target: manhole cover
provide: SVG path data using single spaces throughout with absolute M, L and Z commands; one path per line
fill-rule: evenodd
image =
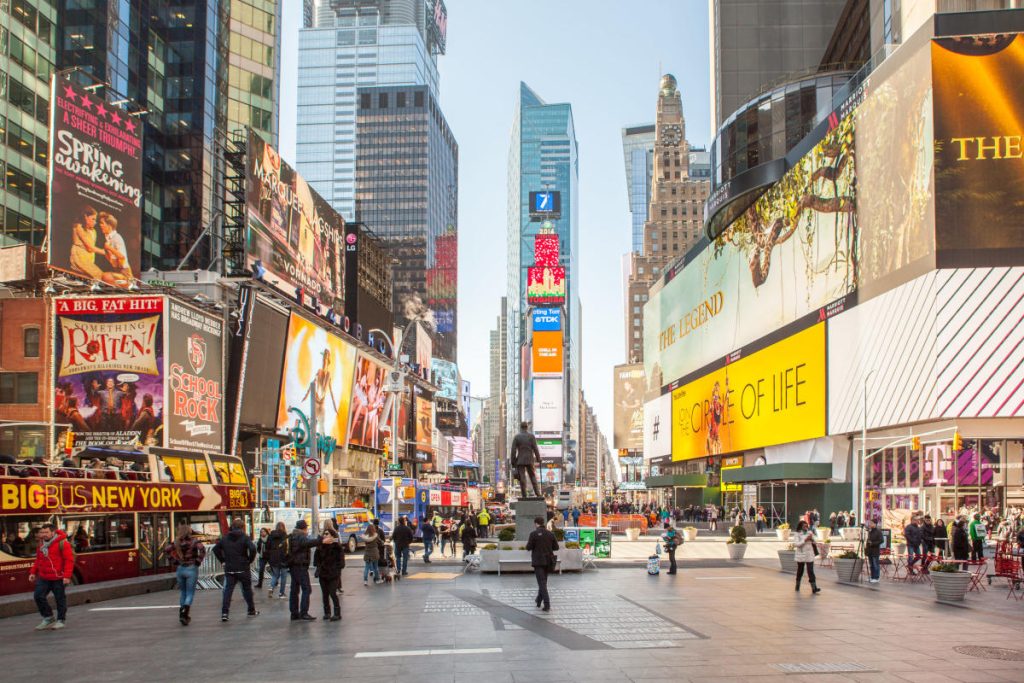
M 824 674 L 875 672 L 876 669 L 857 663 L 783 663 L 781 664 L 773 664 L 772 666 L 777 669 L 788 675 L 793 674 Z
M 973 657 L 998 660 L 1015 661 L 1024 661 L 1024 651 L 1004 648 L 981 646 L 957 646 L 953 648 L 958 653 Z

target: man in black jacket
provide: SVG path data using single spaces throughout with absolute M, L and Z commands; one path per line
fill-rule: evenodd
M 880 528 L 878 528 L 877 521 L 873 520 L 868 522 L 868 530 L 864 553 L 869 562 L 870 570 L 870 576 L 869 583 L 879 583 L 880 579 L 880 556 L 881 548 L 884 542 L 884 536 Z
M 531 551 L 531 561 L 538 586 L 538 594 L 535 601 L 538 608 L 543 604 L 543 611 L 550 611 L 550 599 L 547 588 L 547 578 L 548 572 L 554 569 L 556 563 L 555 552 L 559 547 L 557 541 L 552 533 L 545 528 L 544 519 L 537 516 L 534 520 L 536 529 L 529 536 L 526 549 Z
M 918 517 L 912 517 L 909 524 L 904 527 L 904 537 L 907 545 L 909 558 L 907 563 L 908 573 L 913 575 L 914 571 L 913 566 L 918 559 L 921 559 L 923 534 L 918 522 Z M 924 563 L 922 560 L 922 572 L 924 569 Z
M 248 616 L 254 617 L 259 614 L 254 603 L 250 567 L 257 555 L 256 548 L 245 532 L 244 522 L 237 518 L 232 521 L 230 531 L 221 537 L 214 547 L 213 552 L 224 568 L 225 581 L 222 598 L 222 622 L 228 622 L 231 598 L 236 584 L 241 584 L 242 593 L 248 608 Z
M 540 463 L 540 454 L 535 436 L 528 431 L 528 423 L 522 422 L 520 426 L 521 430 L 513 439 L 510 456 L 512 464 L 515 468 L 522 498 L 527 497 L 527 489 L 526 478 L 528 474 L 536 498 L 543 497 L 537 482 L 534 466 Z
M 392 538 L 396 559 L 396 572 L 402 576 L 408 576 L 408 563 L 410 555 L 410 546 L 413 540 L 413 532 L 411 527 L 407 523 L 406 517 L 400 516 L 392 534 Z
M 311 585 L 309 577 L 309 567 L 311 558 L 310 549 L 321 544 L 321 539 L 308 537 L 308 525 L 305 520 L 301 519 L 296 522 L 295 528 L 287 540 L 287 552 L 289 572 L 292 582 L 289 598 L 291 617 L 291 621 L 316 621 L 308 612 L 311 589 Z

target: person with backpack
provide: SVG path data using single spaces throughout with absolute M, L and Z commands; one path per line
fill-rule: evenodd
M 311 585 L 309 577 L 309 568 L 311 561 L 311 548 L 321 545 L 321 539 L 308 537 L 308 523 L 303 519 L 299 519 L 296 523 L 293 532 L 288 536 L 286 545 L 287 553 L 287 563 L 292 583 L 289 596 L 291 617 L 291 621 L 316 621 L 308 612 L 311 590 Z
M 221 622 L 229 621 L 230 602 L 236 585 L 240 583 L 243 597 L 248 607 L 247 616 L 252 617 L 260 615 L 254 604 L 250 566 L 256 558 L 256 547 L 246 533 L 243 519 L 234 518 L 228 533 L 223 535 L 214 546 L 213 553 L 223 565 L 225 581 L 222 596 L 222 607 Z
M 341 579 L 341 571 L 345 566 L 344 551 L 340 542 L 338 533 L 333 527 L 329 526 L 321 538 L 321 545 L 315 552 L 313 560 L 321 589 L 324 613 L 323 619 L 327 621 L 338 621 L 342 620 L 338 595 Z M 330 610 L 333 602 L 333 616 Z
M 408 576 L 408 563 L 410 555 L 410 547 L 413 540 L 413 532 L 411 527 L 407 523 L 406 517 L 400 516 L 398 521 L 392 532 L 392 540 L 394 547 L 396 562 L 396 573 L 400 576 Z
M 674 527 L 671 522 L 667 522 L 668 527 L 662 537 L 665 549 L 669 555 L 670 566 L 668 574 L 673 575 L 677 573 L 677 566 L 675 554 L 678 546 L 682 544 L 682 539 L 680 534 Z
M 269 599 L 273 597 L 276 587 L 279 591 L 279 598 L 284 599 L 288 575 L 287 550 L 288 536 L 284 522 L 278 522 L 275 528 L 269 535 L 266 542 L 266 556 L 271 578 L 268 594 Z
M 190 609 L 194 596 L 198 579 L 199 568 L 203 561 L 206 553 L 205 546 L 195 537 L 189 524 L 183 521 L 179 523 L 177 536 L 174 541 L 165 547 L 164 552 L 176 566 L 176 579 L 180 590 L 179 611 L 179 621 L 184 626 L 188 626 L 191 620 L 190 615 Z
M 52 523 L 46 523 L 39 528 L 37 534 L 38 543 L 35 560 L 29 571 L 28 579 L 30 583 L 35 583 L 34 599 L 43 620 L 34 630 L 61 629 L 65 627 L 67 604 L 65 588 L 72 581 L 74 565 L 74 554 L 65 532 L 59 529 Z M 50 592 L 54 594 L 57 610 L 56 619 L 47 599 Z
M 425 519 L 421 525 L 422 539 L 424 545 L 423 558 L 423 563 L 431 563 L 430 556 L 433 550 L 434 540 L 436 536 L 436 530 L 433 524 Z

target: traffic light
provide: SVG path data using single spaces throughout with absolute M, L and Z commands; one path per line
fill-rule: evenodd
M 74 446 L 75 442 L 75 436 L 74 432 L 70 429 L 68 429 L 65 435 L 65 440 L 64 449 L 66 454 L 70 455 L 73 451 Z
M 317 483 L 318 494 L 324 494 L 328 493 L 328 483 L 326 479 L 320 478 Z
M 921 451 L 921 441 L 919 437 L 915 436 L 912 437 L 911 450 L 914 451 Z
M 952 451 L 959 451 L 963 450 L 963 445 L 962 438 L 959 432 L 955 431 L 953 436 L 952 447 Z

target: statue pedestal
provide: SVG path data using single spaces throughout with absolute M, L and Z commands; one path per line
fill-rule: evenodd
M 525 542 L 535 528 L 534 517 L 540 517 L 546 521 L 547 507 L 547 501 L 543 498 L 522 498 L 512 504 L 516 514 L 516 540 Z

